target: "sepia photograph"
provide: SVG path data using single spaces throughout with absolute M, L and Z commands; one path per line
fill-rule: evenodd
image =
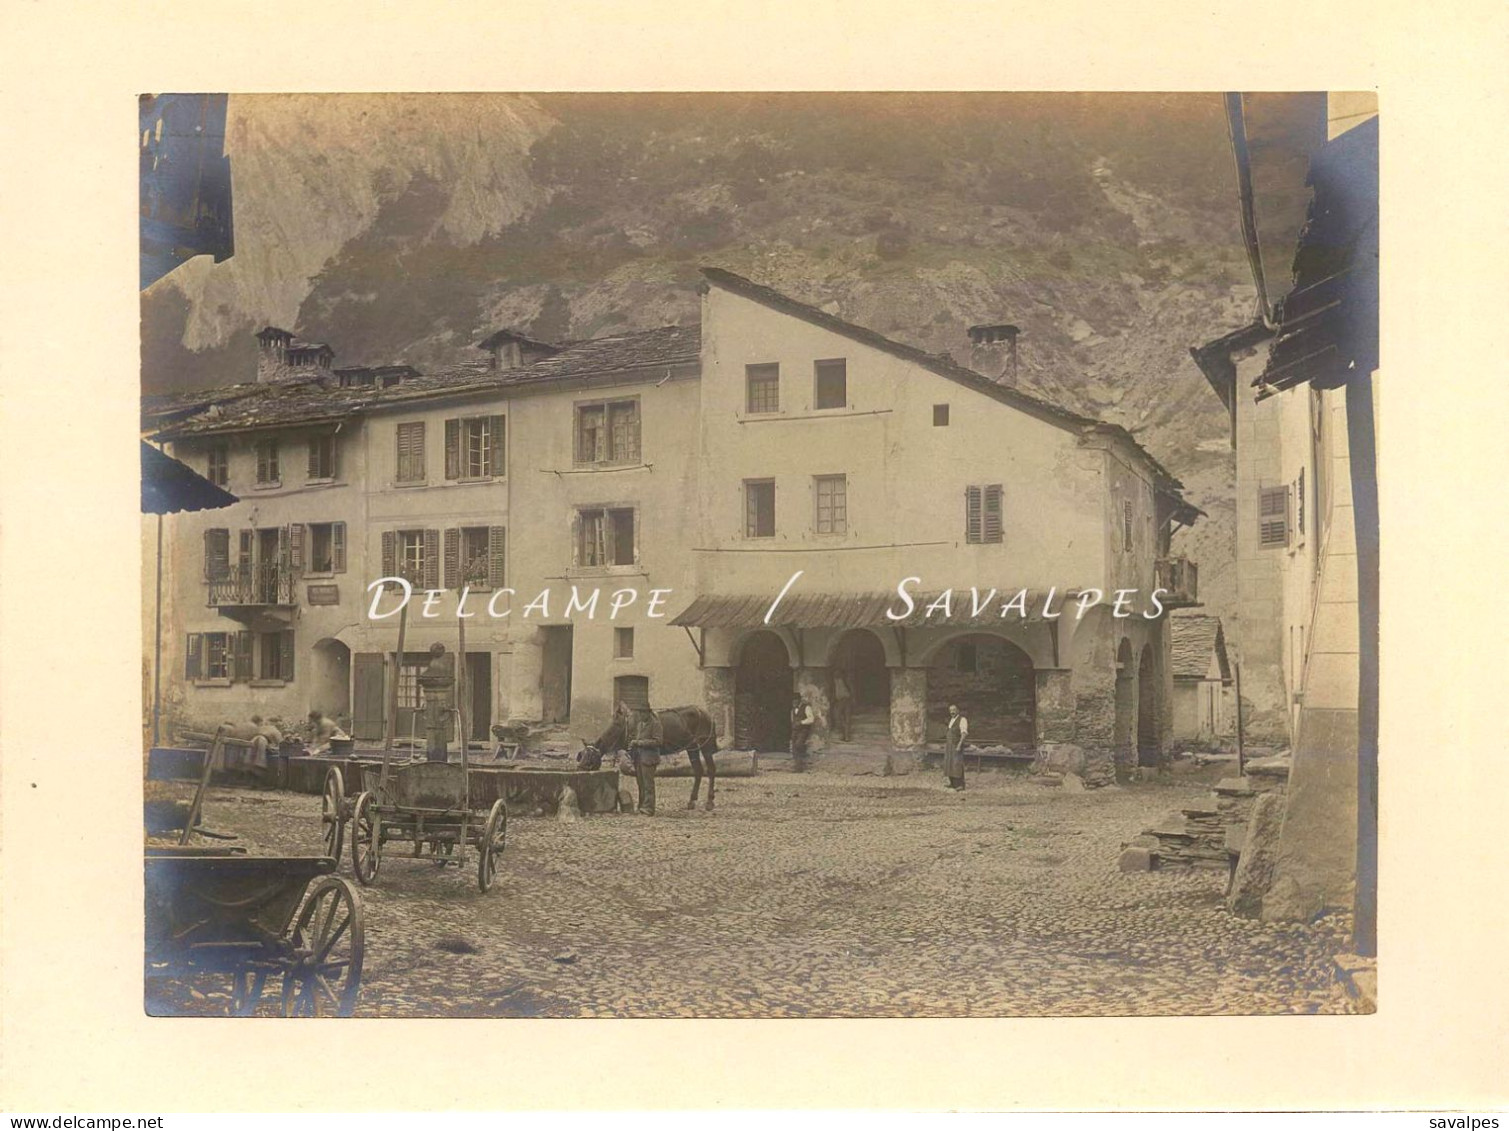
M 140 97 L 141 744 L 144 864 L 142 1002 L 149 1017 L 562 1018 L 984 1018 L 1362 1015 L 1378 1009 L 1379 486 L 1374 381 L 1379 365 L 1379 98 L 1343 92 L 152 93 Z

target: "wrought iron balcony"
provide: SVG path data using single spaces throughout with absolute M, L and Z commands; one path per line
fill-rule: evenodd
M 240 607 L 288 607 L 294 605 L 295 573 L 290 567 L 278 563 L 236 564 L 223 573 L 211 577 L 207 582 L 209 606 L 224 609 Z
M 1166 591 L 1160 600 L 1164 608 L 1180 608 L 1198 605 L 1198 568 L 1196 563 L 1184 557 L 1161 558 L 1156 561 L 1155 574 L 1157 587 Z

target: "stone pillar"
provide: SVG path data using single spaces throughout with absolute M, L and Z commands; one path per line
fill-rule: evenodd
M 731 667 L 708 667 L 703 669 L 704 692 L 705 706 L 717 730 L 720 748 L 732 746 L 734 736 L 735 669 Z
M 831 711 L 828 692 L 828 667 L 805 666 L 793 669 L 794 692 L 803 696 L 811 706 L 816 720 L 809 746 L 809 752 L 819 751 L 826 743 L 831 717 Z
M 1076 737 L 1073 674 L 1070 669 L 1040 668 L 1035 671 L 1036 685 L 1036 731 L 1035 740 L 1038 744 L 1075 742 Z
M 925 668 L 895 667 L 890 669 L 890 717 L 892 743 L 897 750 L 921 751 L 925 748 L 926 732 L 927 673 Z

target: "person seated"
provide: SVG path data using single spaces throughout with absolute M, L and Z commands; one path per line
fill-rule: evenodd
M 332 739 L 345 739 L 350 738 L 333 720 L 323 715 L 321 711 L 317 709 L 309 711 L 308 721 L 311 734 L 309 754 L 320 755 L 330 753 Z

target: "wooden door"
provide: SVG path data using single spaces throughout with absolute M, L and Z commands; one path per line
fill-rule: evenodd
M 354 705 L 353 714 L 354 738 L 360 741 L 381 741 L 384 737 L 386 706 L 384 691 L 385 661 L 381 653 L 359 653 L 354 656 Z
M 570 720 L 572 649 L 572 626 L 561 626 L 548 626 L 543 629 L 545 636 L 542 653 L 541 690 L 543 721 L 547 723 L 564 723 Z

